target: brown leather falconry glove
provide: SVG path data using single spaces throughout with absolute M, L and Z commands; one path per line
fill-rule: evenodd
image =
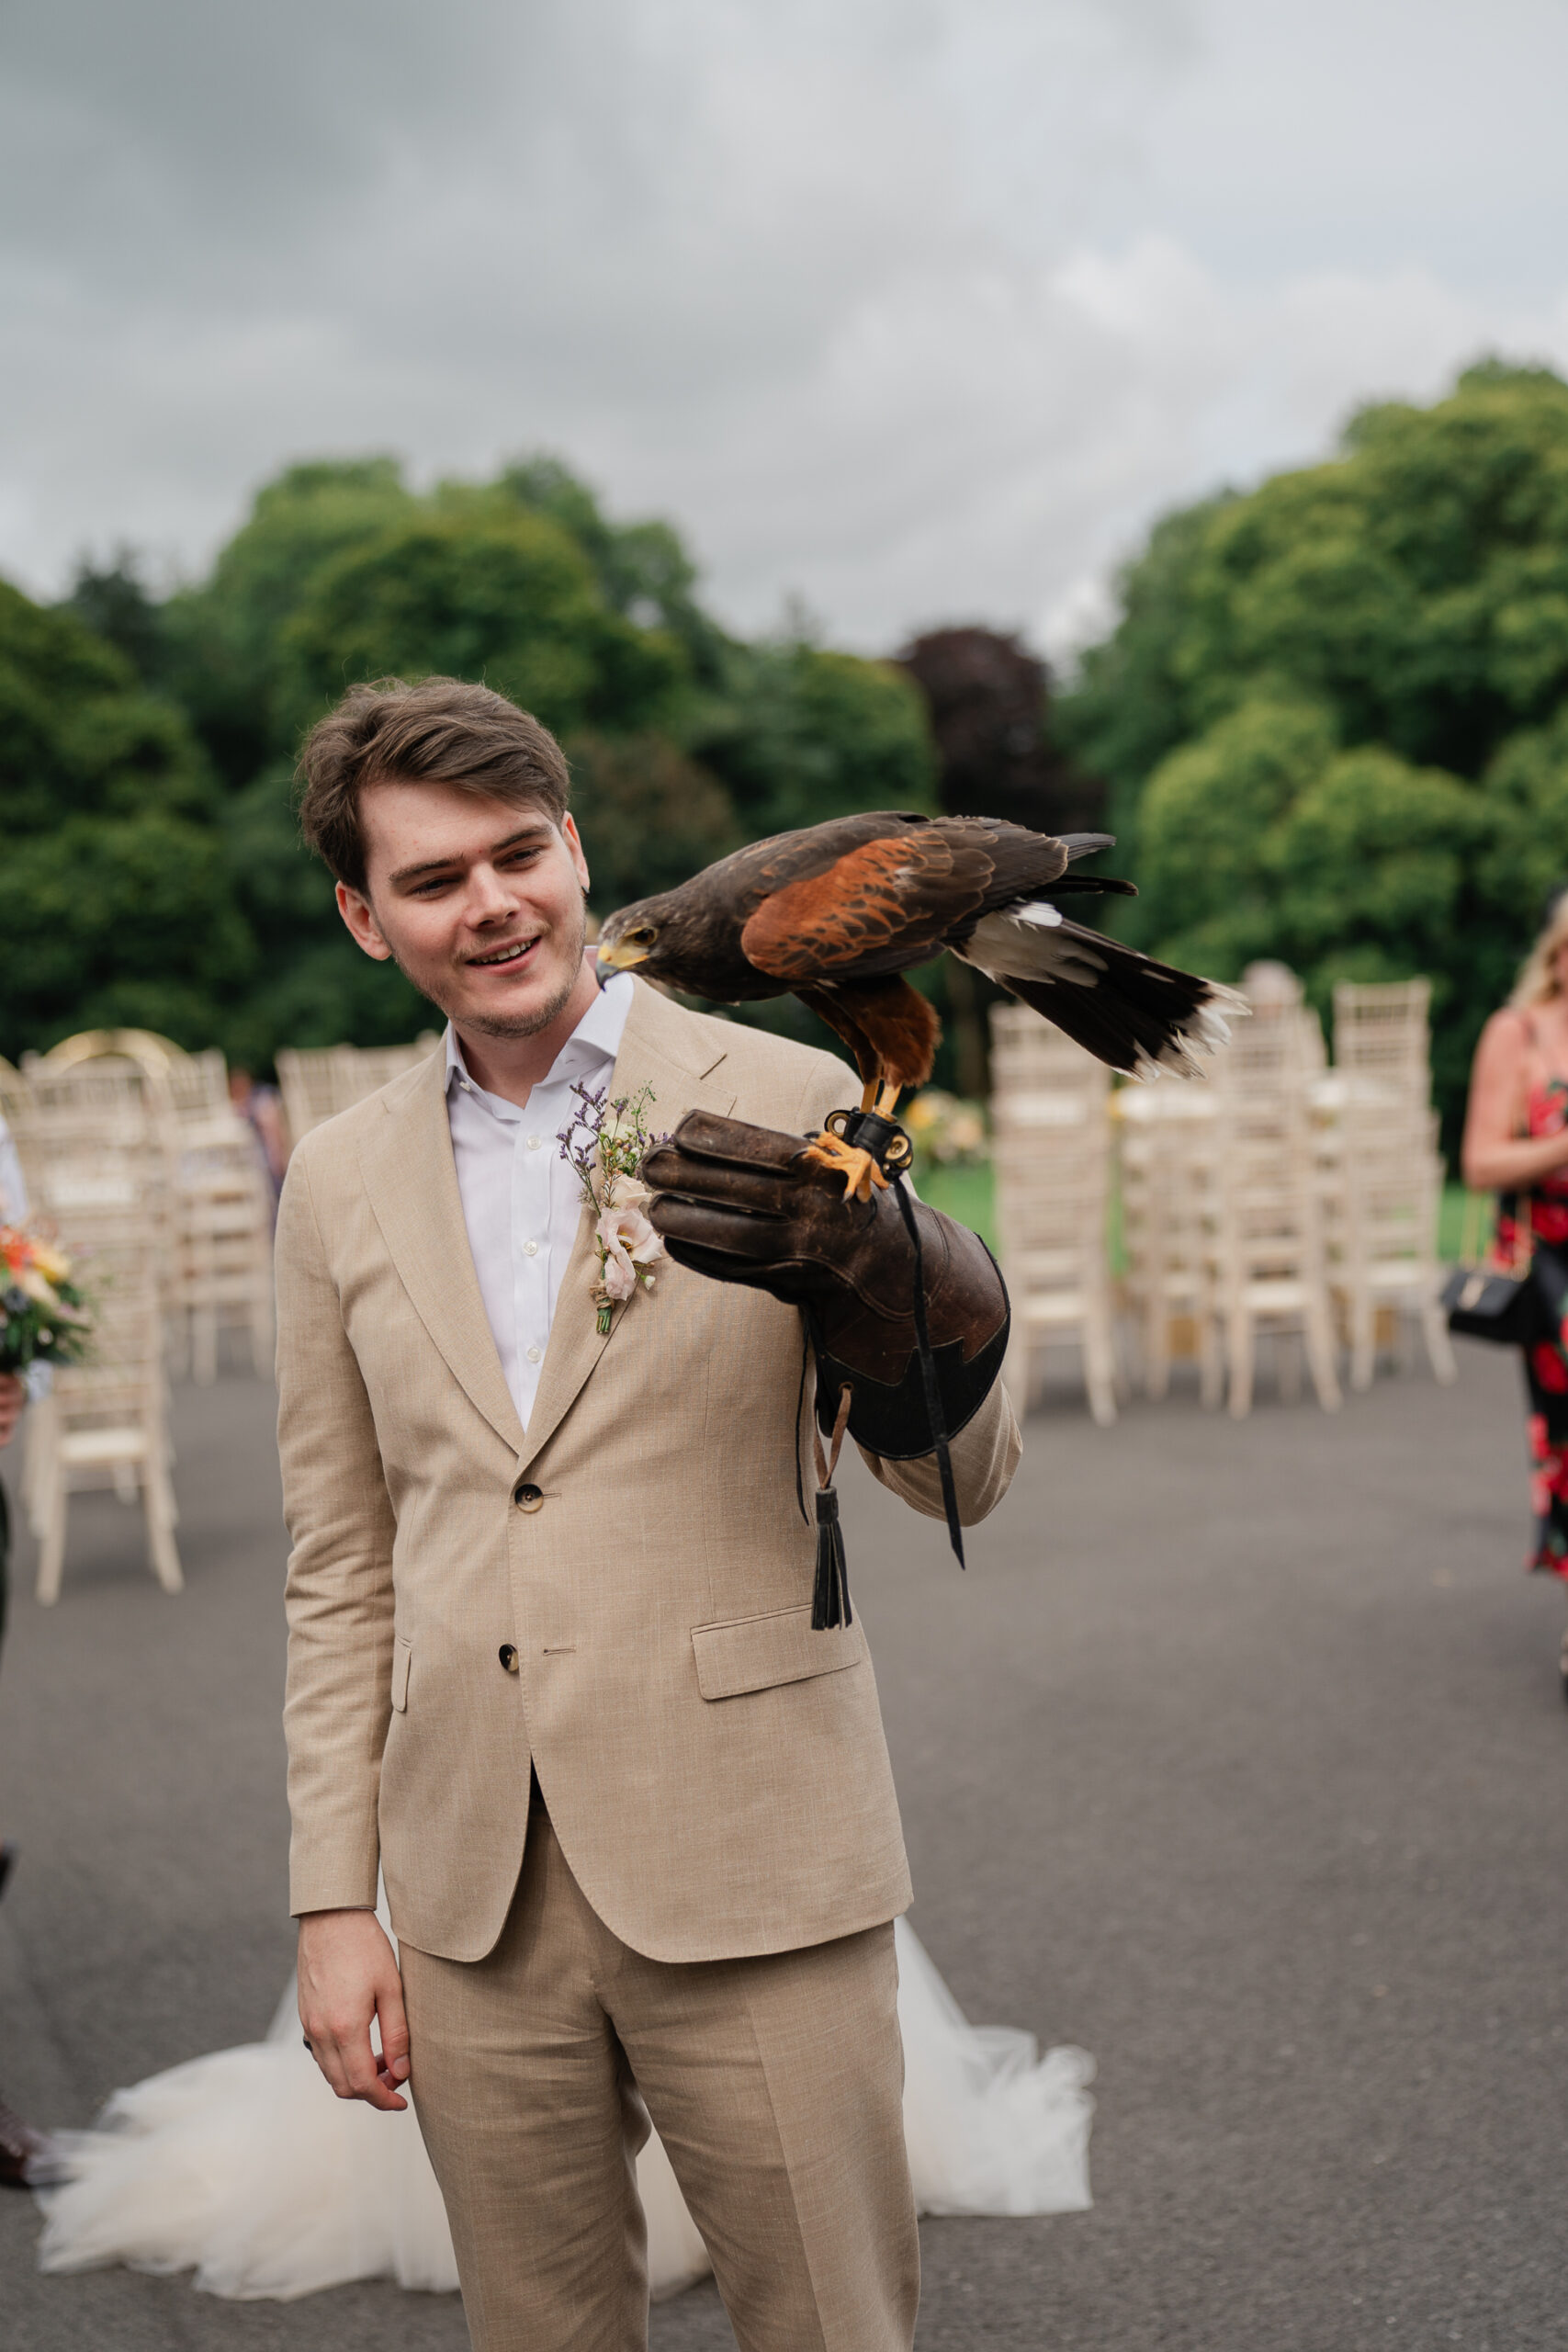
M 824 1431 L 832 1431 L 843 1386 L 849 1385 L 848 1431 L 871 1453 L 894 1461 L 926 1455 L 964 1429 L 995 1384 L 1009 1340 L 1009 1300 L 1000 1274 L 983 1241 L 956 1223 L 894 1187 L 874 1192 L 870 1202 L 845 1199 L 841 1176 L 807 1158 L 807 1138 L 695 1111 L 647 1159 L 642 1174 L 658 1193 L 648 1213 L 676 1261 L 711 1276 L 759 1287 L 803 1310 L 818 1361 L 817 1412 Z M 935 1428 L 918 1341 L 917 1261 L 942 1427 Z M 905 1209 L 919 1234 L 918 1250 L 906 1222 Z

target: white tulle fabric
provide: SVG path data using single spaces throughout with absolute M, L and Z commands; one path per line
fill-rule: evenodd
M 115 2095 L 95 2131 L 64 2136 L 73 2177 L 39 2196 L 46 2217 L 39 2263 L 48 2272 L 120 2262 L 158 2273 L 194 2269 L 196 2286 L 226 2298 L 290 2300 L 342 2282 L 387 2276 L 409 2290 L 452 2290 L 458 2282 L 446 2217 L 412 2109 L 389 2115 L 335 2098 L 302 2045 L 291 1986 L 265 2041 L 196 2059 Z M 912 1929 L 897 1922 L 900 2018 L 906 2053 L 905 2125 L 918 2205 L 927 2213 L 1013 2215 L 1070 2212 L 1090 2206 L 1088 2165 L 1093 2060 L 1067 2046 L 1039 2058 L 1034 2038 L 1020 2030 L 970 2027 Z M 639 2155 L 637 2177 L 648 2221 L 650 2280 L 655 2296 L 671 2295 L 706 2274 L 710 2261 L 656 2133 Z

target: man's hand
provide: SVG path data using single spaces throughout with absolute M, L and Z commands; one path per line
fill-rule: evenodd
M 5 1447 L 14 1435 L 27 1399 L 27 1391 L 21 1377 L 13 1374 L 0 1374 L 0 1448 Z
M 873 1453 L 892 1461 L 926 1455 L 935 1443 L 916 1345 L 914 1253 L 894 1190 L 875 1191 L 869 1202 L 845 1197 L 838 1174 L 810 1159 L 807 1138 L 694 1111 L 644 1162 L 642 1174 L 656 1193 L 648 1213 L 675 1261 L 705 1275 L 762 1289 L 806 1313 L 818 1361 L 817 1414 L 825 1431 L 832 1429 L 843 1385 L 852 1387 L 848 1433 Z M 1010 1306 L 1002 1279 L 984 1244 L 968 1230 L 920 1203 L 909 1204 L 921 1239 L 921 1290 L 947 1434 L 957 1435 L 979 1408 L 998 1374 L 1008 1341 Z
M 372 1911 L 347 1909 L 306 1914 L 299 1919 L 298 1964 L 299 2010 L 306 2039 L 321 2069 L 339 2098 L 357 2098 L 386 2111 L 402 2110 L 408 2103 L 397 2087 L 409 2077 L 409 2037 L 399 1971 L 391 1945 Z M 379 2018 L 380 2054 L 372 2048 L 371 2019 Z

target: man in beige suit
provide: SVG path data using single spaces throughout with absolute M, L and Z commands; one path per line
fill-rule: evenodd
M 646 2343 L 647 2288 L 633 2163 L 650 2112 L 672 2160 L 745 2352 L 898 2352 L 912 2342 L 919 2246 L 903 2142 L 892 1922 L 911 1896 L 867 1642 L 861 1623 L 811 1629 L 814 1538 L 796 1504 L 803 1321 L 793 1306 L 664 1260 L 601 1334 L 591 1298 L 592 1230 L 555 1144 L 571 1074 L 613 1072 L 614 1097 L 651 1088 L 650 1125 L 668 1131 L 694 1110 L 802 1136 L 853 1089 L 832 1057 L 675 1005 L 628 976 L 600 995 L 584 945 L 586 869 L 558 747 L 539 725 L 486 689 L 438 681 L 355 692 L 306 746 L 304 829 L 336 873 L 343 917 L 367 954 L 393 958 L 451 1021 L 442 1051 L 300 1143 L 288 1171 L 278 1224 L 280 1443 L 289 1530 L 288 1736 L 301 2022 L 338 2095 L 399 2109 L 410 2086 L 450 2215 L 471 2333 L 481 2352 L 627 2352 Z M 962 1517 L 981 1518 L 1004 1493 L 1019 1455 L 1016 1426 L 997 1384 L 952 1443 Z M 942 1510 L 931 1457 L 870 1465 L 922 1513 Z M 380 1869 L 400 1954 L 373 1916 Z

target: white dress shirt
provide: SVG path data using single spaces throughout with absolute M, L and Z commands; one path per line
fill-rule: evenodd
M 454 1028 L 446 1029 L 446 1101 L 459 1194 L 479 1287 L 508 1387 L 525 1429 L 532 1409 L 563 1274 L 577 1237 L 583 1203 L 579 1177 L 560 1155 L 559 1135 L 578 1107 L 573 1083 L 598 1091 L 611 1076 L 632 1001 L 634 985 L 629 974 L 619 974 L 604 986 L 524 1108 L 481 1089 L 469 1077 Z M 575 1308 L 585 1316 L 593 1311 L 587 1287 Z

